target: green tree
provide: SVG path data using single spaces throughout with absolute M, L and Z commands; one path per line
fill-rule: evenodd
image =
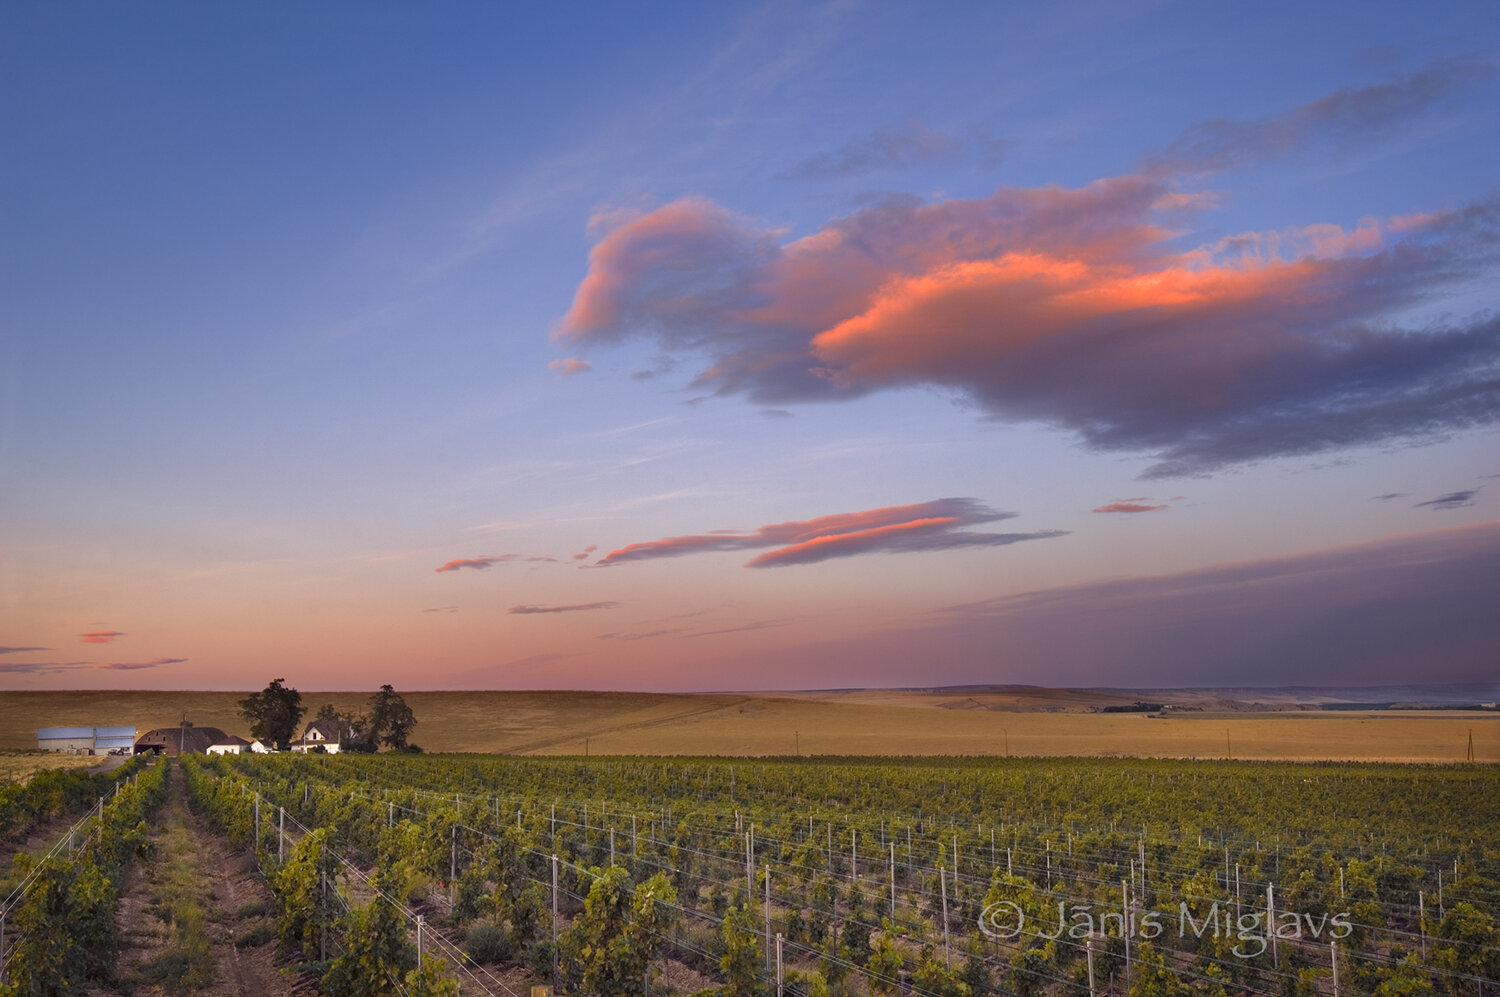
M 407 748 L 410 731 L 418 723 L 413 712 L 400 695 L 395 692 L 391 684 L 384 684 L 379 691 L 371 697 L 368 731 L 369 739 L 372 743 L 383 743 L 394 750 Z
M 240 713 L 250 725 L 252 735 L 265 742 L 274 743 L 278 749 L 286 751 L 306 710 L 301 706 L 301 695 L 297 690 L 283 685 L 284 678 L 276 678 L 262 691 L 254 694 L 239 702 Z

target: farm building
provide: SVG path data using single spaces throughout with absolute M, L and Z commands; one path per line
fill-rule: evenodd
M 291 751 L 305 753 L 320 748 L 327 753 L 339 753 L 341 742 L 338 722 L 323 720 L 314 720 L 308 724 L 301 740 L 293 743 L 291 747 Z
M 148 752 L 173 756 L 183 753 L 206 753 L 212 745 L 226 742 L 229 736 L 217 727 L 195 727 L 190 721 L 183 721 L 180 725 L 150 730 L 135 741 L 135 752 L 139 754 Z
M 235 735 L 229 735 L 217 743 L 210 745 L 207 749 L 207 754 L 237 754 L 246 753 L 251 750 L 251 741 Z
M 101 755 L 115 752 L 128 753 L 135 743 L 136 728 L 132 726 L 96 726 L 92 727 L 76 727 L 42 728 L 37 730 L 37 745 L 39 750 L 78 754 Z

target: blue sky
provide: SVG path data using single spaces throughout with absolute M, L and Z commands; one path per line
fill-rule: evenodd
M 1500 335 L 1495 318 L 1497 35 L 1490 5 L 894 4 L 600 5 L 598 9 L 324 4 L 311 8 L 11 3 L 0 16 L 0 118 L 11 140 L 0 173 L 0 687 L 258 687 L 273 671 L 304 687 L 708 689 L 1009 682 L 1116 685 L 1491 680 L 1500 629 L 1481 596 L 1500 580 Z

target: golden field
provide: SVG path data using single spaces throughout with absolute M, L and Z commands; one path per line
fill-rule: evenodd
M 825 693 L 664 694 L 587 692 L 403 692 L 419 721 L 412 739 L 429 751 L 505 752 L 522 754 L 871 755 L 1105 756 L 1317 760 L 1463 762 L 1472 731 L 1475 761 L 1500 763 L 1500 713 L 1455 711 L 1285 712 L 1184 712 L 1158 716 L 1080 712 L 1127 697 L 1056 690 L 967 694 L 948 691 L 870 691 Z M 141 731 L 176 724 L 186 715 L 194 724 L 247 735 L 236 705 L 247 693 L 171 691 L 76 691 L 72 692 L 7 692 L 0 696 L 0 749 L 34 748 L 36 727 L 132 723 Z M 345 710 L 363 710 L 370 693 L 303 693 L 309 719 L 324 702 Z
M 100 759 L 92 757 L 62 754 L 4 751 L 0 751 L 0 783 L 15 782 L 25 782 L 38 772 L 56 769 L 89 767 L 99 763 Z M 35 747 L 34 735 L 28 747 Z

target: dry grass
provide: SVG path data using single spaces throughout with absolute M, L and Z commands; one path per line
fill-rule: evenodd
M 1241 759 L 1455 762 L 1465 758 L 1470 730 L 1477 762 L 1500 762 L 1500 713 L 1446 711 L 1185 713 L 1152 719 L 1140 714 L 1096 714 L 1076 712 L 1014 712 L 1018 710 L 1077 710 L 1086 706 L 1087 694 L 1036 691 L 1012 703 L 981 700 L 979 707 L 952 693 L 888 692 L 687 695 L 579 692 L 413 692 L 404 694 L 420 721 L 412 738 L 428 750 L 565 754 L 860 755 L 1060 755 L 1221 758 L 1228 752 Z M 245 693 L 172 692 L 14 692 L 0 698 L 0 749 L 32 746 L 37 725 L 133 723 L 141 730 L 177 724 L 185 712 L 193 722 L 243 734 L 249 733 L 235 706 Z M 369 693 L 308 693 L 303 696 L 310 715 L 326 701 L 341 709 L 364 709 Z
M 2 751 L 0 755 L 0 782 L 25 782 L 38 772 L 56 769 L 86 768 L 100 763 L 102 759 L 96 757 L 23 751 Z

